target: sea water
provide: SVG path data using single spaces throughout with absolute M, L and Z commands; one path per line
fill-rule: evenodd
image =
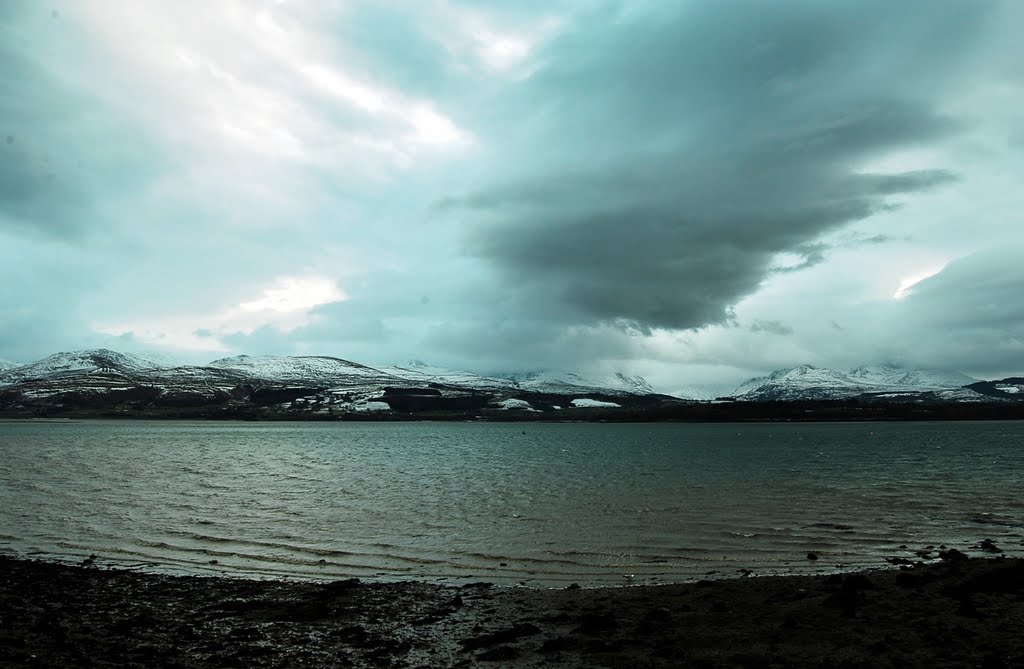
M 886 565 L 885 557 L 907 557 L 928 546 L 968 547 L 987 537 L 1011 555 L 1024 553 L 1024 422 L 780 424 L 627 424 L 107 422 L 0 422 L 0 553 L 70 562 L 94 555 L 96 563 L 156 570 L 261 577 L 420 579 L 454 583 L 478 580 L 527 585 L 654 583 L 745 573 L 796 573 Z

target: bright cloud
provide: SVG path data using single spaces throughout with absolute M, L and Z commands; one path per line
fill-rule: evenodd
M 946 263 L 938 266 L 917 272 L 902 279 L 897 290 L 892 294 L 893 299 L 902 299 L 908 296 L 912 291 L 914 287 L 923 281 L 940 273 L 945 268 Z
M 248 335 L 259 329 L 270 327 L 286 334 L 313 322 L 312 310 L 317 307 L 347 300 L 348 296 L 330 278 L 313 276 L 293 277 L 286 276 L 279 278 L 261 292 L 260 296 L 213 313 L 172 315 L 144 321 L 94 325 L 96 330 L 114 336 L 130 335 L 145 344 L 186 351 L 228 351 L 221 338 L 230 335 Z

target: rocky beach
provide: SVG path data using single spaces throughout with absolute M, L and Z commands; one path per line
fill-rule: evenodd
M 969 558 L 953 549 L 939 562 L 908 564 L 876 571 L 818 576 L 744 577 L 673 585 L 546 589 L 508 588 L 477 582 L 458 587 L 415 582 L 364 583 L 355 579 L 327 582 L 252 580 L 143 573 L 89 563 L 75 566 L 7 558 L 0 559 L 0 665 L 8 667 L 536 667 L 1003 667 L 1024 666 L 1024 560 Z

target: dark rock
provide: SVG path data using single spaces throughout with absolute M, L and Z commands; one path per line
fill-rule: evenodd
M 969 557 L 965 554 L 954 548 L 946 551 L 940 551 L 939 554 L 940 559 L 953 562 L 964 561 L 969 560 Z
M 530 623 L 522 623 L 505 630 L 484 634 L 474 637 L 463 639 L 460 643 L 466 651 L 477 649 L 504 643 L 509 643 L 528 636 L 532 636 L 541 633 L 540 628 Z
M 846 590 L 841 590 L 830 595 L 822 602 L 822 606 L 841 609 L 843 617 L 851 618 L 856 616 L 856 609 L 858 605 L 862 603 L 863 595 L 860 591 Z
M 900 572 L 895 579 L 896 584 L 903 588 L 913 588 L 918 586 L 922 583 L 922 579 L 918 576 L 914 574 L 905 572 Z
M 510 646 L 499 646 L 482 653 L 476 656 L 476 659 L 483 661 L 504 661 L 516 659 L 520 656 L 520 652 L 517 648 Z
M 819 557 L 816 553 L 812 552 L 809 552 L 806 557 L 809 560 L 814 561 L 819 559 Z
M 623 644 L 618 642 L 607 639 L 593 639 L 586 642 L 586 652 L 594 654 L 613 653 L 621 652 L 624 648 Z
M 566 590 L 577 590 L 581 588 L 581 586 L 577 583 L 572 583 L 565 587 Z
M 666 623 L 672 621 L 672 612 L 666 607 L 658 607 L 647 611 L 646 620 L 653 622 Z
M 954 595 L 965 594 L 972 592 L 981 592 L 993 594 L 1019 594 L 1024 593 L 1024 566 L 1018 565 L 1016 566 L 995 568 L 967 579 L 957 586 L 949 589 Z
M 348 579 L 338 580 L 325 583 L 321 585 L 322 590 L 330 594 L 335 594 L 348 591 L 359 586 L 361 582 L 358 578 L 350 578 Z
M 619 623 L 611 613 L 588 613 L 583 616 L 581 620 L 581 624 L 576 631 L 581 633 L 593 635 L 602 633 L 616 629 Z
M 551 653 L 572 650 L 578 647 L 580 643 L 578 639 L 571 637 L 561 636 L 555 638 L 546 640 L 540 647 L 538 652 L 543 653 Z
M 361 625 L 351 625 L 328 633 L 331 637 L 342 640 L 355 647 L 364 647 L 369 645 L 369 632 Z
M 980 614 L 974 602 L 969 598 L 965 598 L 960 601 L 960 604 L 956 612 L 957 615 L 965 617 L 975 618 L 979 618 Z
M 972 546 L 973 549 L 983 550 L 983 551 L 996 553 L 1001 552 L 1001 549 L 990 539 L 987 538 Z
M 842 584 L 841 589 L 845 591 L 853 591 L 853 592 L 875 588 L 874 585 L 868 577 L 862 574 L 851 574 L 844 579 Z
M 479 582 L 466 583 L 461 587 L 464 589 L 487 589 L 492 588 L 494 584 L 490 582 Z

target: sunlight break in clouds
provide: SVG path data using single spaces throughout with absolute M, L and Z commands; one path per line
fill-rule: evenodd
M 330 278 L 315 276 L 281 276 L 257 298 L 243 302 L 214 314 L 185 314 L 155 320 L 96 326 L 97 330 L 113 336 L 131 335 L 137 340 L 145 344 L 187 351 L 228 351 L 228 347 L 221 341 L 222 337 L 234 334 L 250 334 L 261 328 L 272 327 L 286 334 L 312 322 L 311 311 L 318 306 L 347 300 L 348 296 Z
M 83 10 L 83 16 L 110 53 L 122 78 L 133 86 L 154 87 L 146 99 L 161 100 L 162 104 L 132 103 L 145 122 L 161 133 L 171 133 L 176 140 L 185 140 L 195 160 L 284 159 L 298 166 L 317 165 L 324 169 L 374 173 L 376 162 L 405 169 L 423 149 L 471 145 L 471 135 L 440 110 L 436 100 L 410 96 L 370 77 L 333 48 L 328 33 L 303 20 L 301 10 L 282 3 L 272 7 L 228 1 L 198 7 L 189 3 L 98 3 Z
M 906 277 L 902 279 L 897 290 L 893 293 L 892 298 L 897 300 L 901 300 L 909 295 L 914 287 L 923 281 L 937 275 L 944 270 L 948 263 L 930 268 Z

